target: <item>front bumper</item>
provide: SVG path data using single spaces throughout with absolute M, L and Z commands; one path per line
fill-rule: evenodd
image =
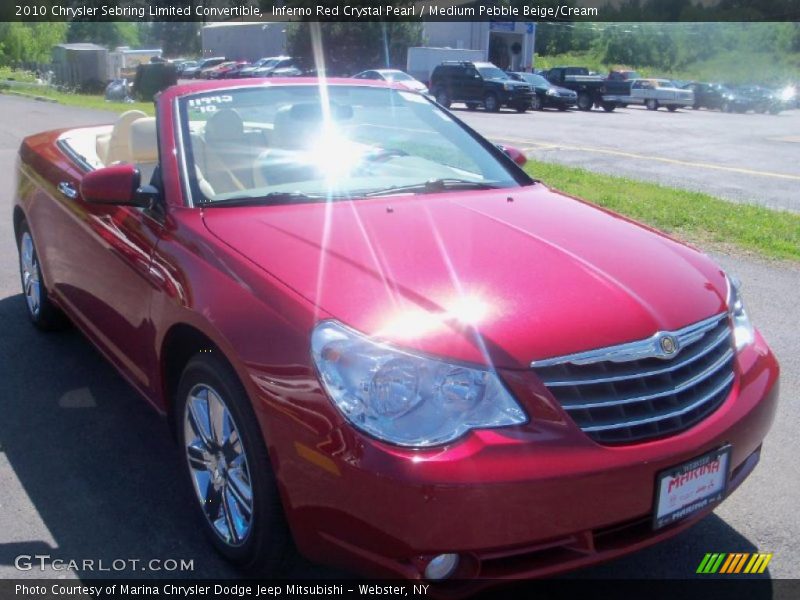
M 533 92 L 529 90 L 523 90 L 519 91 L 513 90 L 515 91 L 503 91 L 501 94 L 501 103 L 505 106 L 511 107 L 524 106 L 530 106 L 533 96 Z
M 299 549 L 313 560 L 380 576 L 420 579 L 428 558 L 440 553 L 458 553 L 462 559 L 456 578 L 501 578 L 545 576 L 611 559 L 673 536 L 713 510 L 713 506 L 656 532 L 651 525 L 656 473 L 728 443 L 733 445 L 728 493 L 737 487 L 755 467 L 761 444 L 774 418 L 778 393 L 778 365 L 760 334 L 755 342 L 736 357 L 736 381 L 729 397 L 715 412 L 691 429 L 664 439 L 613 447 L 597 445 L 575 426 L 529 372 L 504 372 L 504 379 L 531 414 L 531 423 L 517 428 L 476 431 L 449 447 L 421 452 L 391 446 L 360 435 L 346 425 L 335 430 L 321 445 L 317 436 L 273 428 L 273 447 L 280 452 L 278 472 L 288 518 Z
M 576 106 L 577 102 L 577 96 L 555 96 L 543 95 L 544 107 L 567 108 Z

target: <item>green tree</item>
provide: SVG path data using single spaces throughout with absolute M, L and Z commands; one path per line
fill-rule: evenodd
M 51 58 L 53 46 L 64 41 L 66 37 L 67 24 L 62 22 L 38 22 L 34 23 L 2 22 L 0 26 L 0 64 L 15 66 L 29 66 L 49 62 Z
M 201 48 L 200 30 L 202 23 L 198 22 L 189 22 L 169 21 L 167 22 L 154 22 L 140 28 L 140 35 L 141 43 L 148 46 L 161 48 L 165 57 L 187 57 L 200 54 Z
M 73 21 L 69 23 L 67 42 L 87 42 L 102 45 L 112 49 L 117 46 L 139 46 L 139 29 L 136 22 L 107 22 Z

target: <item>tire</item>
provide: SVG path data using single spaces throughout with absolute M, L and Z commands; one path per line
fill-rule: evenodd
M 194 507 L 206 534 L 221 555 L 244 570 L 267 577 L 278 575 L 284 571 L 293 547 L 283 512 L 277 485 L 264 441 L 249 399 L 240 381 L 230 365 L 212 352 L 195 355 L 188 363 L 181 376 L 174 404 L 174 415 L 185 477 L 189 485 Z M 211 426 L 211 414 L 219 415 L 216 428 Z M 249 492 L 249 520 L 248 515 L 248 488 Z
M 584 111 L 589 111 L 592 109 L 593 103 L 591 96 L 587 93 L 583 92 L 579 94 L 577 100 L 577 106 L 579 110 Z
M 466 105 L 468 110 L 473 111 L 474 111 L 479 107 L 479 103 L 473 102 L 467 102 Z
M 497 97 L 494 93 L 487 93 L 484 99 L 484 107 L 487 112 L 498 112 L 500 109 L 500 104 Z
M 445 89 L 441 89 L 436 92 L 435 97 L 437 103 L 444 107 L 449 109 L 451 105 L 451 100 L 448 94 Z
M 612 112 L 616 109 L 616 104 L 613 102 L 603 102 L 601 105 L 602 109 L 606 112 Z
M 528 106 L 524 104 L 518 104 L 514 106 L 514 110 L 519 113 L 524 113 L 528 110 Z
M 568 107 L 563 105 L 559 105 L 557 108 L 558 110 L 562 112 L 566 112 L 568 109 Z
M 668 111 L 673 112 L 677 111 L 677 110 L 682 107 L 671 105 L 669 106 L 667 106 Z
M 544 109 L 544 104 L 542 100 L 538 95 L 534 94 L 534 95 L 531 101 L 531 109 L 535 111 L 540 111 Z
M 696 103 L 692 105 L 692 109 L 694 110 L 698 110 L 702 107 L 698 104 Z
M 654 99 L 648 99 L 645 103 L 646 108 L 649 110 L 653 111 L 658 110 L 659 106 L 658 101 Z
M 35 327 L 43 331 L 52 331 L 63 329 L 68 323 L 66 317 L 51 301 L 43 279 L 39 261 L 33 238 L 27 223 L 23 221 L 19 229 L 18 244 L 20 279 L 27 312 L 29 318 Z
M 730 103 L 726 101 L 722 104 L 720 108 L 722 112 L 729 113 L 733 110 L 732 109 Z
M 769 109 L 769 113 L 772 115 L 778 115 L 781 111 L 781 109 L 777 107 L 772 107 Z

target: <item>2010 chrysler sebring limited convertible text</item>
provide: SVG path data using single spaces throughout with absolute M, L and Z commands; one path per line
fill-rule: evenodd
M 706 515 L 753 471 L 776 408 L 779 368 L 767 344 L 751 324 L 736 281 L 702 254 L 649 228 L 552 190 L 525 175 L 518 151 L 495 147 L 422 94 L 385 84 L 350 80 L 267 80 L 198 83 L 170 88 L 156 98 L 156 117 L 127 112 L 112 126 L 56 131 L 28 137 L 20 149 L 14 220 L 25 300 L 32 323 L 47 330 L 68 317 L 173 425 L 200 522 L 222 555 L 265 576 L 278 571 L 290 540 L 311 559 L 371 574 L 433 580 L 543 576 L 619 556 L 674 535 Z

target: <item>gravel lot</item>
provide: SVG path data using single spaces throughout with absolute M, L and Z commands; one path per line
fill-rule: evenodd
M 63 571 L 16 571 L 14 561 L 19 554 L 46 554 L 65 560 L 172 558 L 194 560 L 194 572 L 182 575 L 225 579 L 237 575 L 211 551 L 187 507 L 190 497 L 178 481 L 177 455 L 164 423 L 75 330 L 51 336 L 38 333 L 27 323 L 20 291 L 10 215 L 15 154 L 22 136 L 45 129 L 109 122 L 113 115 L 0 96 L 0 191 L 0 214 L 0 283 L 0 505 L 0 577 L 75 577 Z M 705 552 L 775 552 L 767 576 L 800 579 L 800 514 L 796 509 L 800 480 L 796 473 L 800 385 L 800 351 L 797 334 L 800 268 L 737 256 L 717 256 L 719 262 L 742 278 L 750 311 L 783 363 L 782 402 L 774 428 L 765 442 L 761 464 L 747 482 L 710 517 L 670 542 L 581 573 L 577 576 L 678 578 L 691 577 Z M 770 171 L 800 175 L 793 143 L 764 141 L 771 136 L 786 135 L 800 124 L 798 113 L 770 117 L 681 112 L 675 114 L 629 109 L 618 113 L 497 115 L 459 113 L 486 135 L 501 140 L 504 131 L 529 140 L 532 156 L 679 185 L 689 185 L 732 198 L 738 189 L 744 197 L 798 209 L 797 181 L 667 164 L 588 151 L 533 147 L 533 143 L 592 145 L 712 163 L 726 161 Z M 339 575 L 299 560 L 292 576 Z M 119 575 L 157 577 L 176 576 L 163 571 L 145 572 L 129 569 L 120 573 L 80 573 L 85 577 Z M 657 144 L 641 145 L 647 137 Z

